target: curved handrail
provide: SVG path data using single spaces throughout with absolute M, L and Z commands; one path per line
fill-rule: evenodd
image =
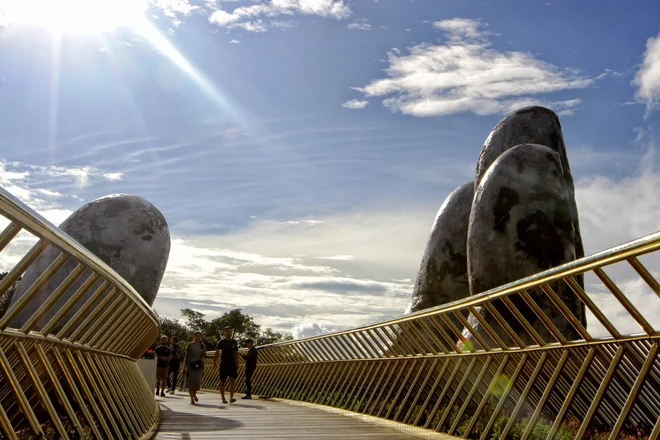
M 71 256 L 86 263 L 89 268 L 100 274 L 104 278 L 111 280 L 113 284 L 121 286 L 123 292 L 135 302 L 153 319 L 154 323 L 158 325 L 158 318 L 151 308 L 129 283 L 120 276 L 109 266 L 99 258 L 63 231 L 8 192 L 0 186 L 0 213 L 14 221 L 36 236 L 47 240 L 52 244 L 65 251 Z

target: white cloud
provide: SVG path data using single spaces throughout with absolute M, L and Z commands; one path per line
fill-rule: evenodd
M 660 104 L 660 33 L 657 37 L 648 39 L 643 64 L 631 83 L 638 88 L 635 94 L 636 98 L 646 103 L 648 112 L 655 108 Z
M 155 6 L 163 11 L 164 15 L 171 18 L 175 18 L 182 15 L 185 16 L 190 15 L 194 11 L 200 7 L 192 5 L 188 0 L 151 0 Z
M 242 42 L 239 40 L 232 39 L 231 41 L 230 39 L 230 44 L 239 44 Z
M 369 101 L 363 100 L 358 100 L 354 99 L 346 102 L 342 104 L 342 108 L 343 107 L 351 109 L 362 109 L 364 108 L 368 105 Z
M 447 33 L 449 39 L 456 41 L 469 40 L 478 40 L 492 34 L 492 33 L 483 29 L 487 25 L 478 20 L 459 18 L 445 20 L 434 22 L 432 26 Z
M 294 326 L 291 330 L 294 339 L 301 339 L 319 335 L 329 333 L 336 330 L 328 329 L 325 325 L 316 323 L 302 323 Z
M 478 115 L 505 113 L 525 105 L 553 103 L 535 96 L 570 89 L 583 88 L 592 84 L 594 79 L 583 76 L 578 70 L 567 68 L 560 68 L 524 52 L 495 50 L 488 38 L 493 33 L 483 30 L 485 25 L 477 20 L 453 19 L 434 23 L 434 26 L 444 31 L 447 37 L 443 44 L 432 45 L 424 43 L 411 47 L 407 56 L 395 51 L 388 52 L 388 66 L 385 70 L 387 77 L 375 80 L 357 90 L 364 93 L 366 97 L 385 96 L 383 104 L 392 110 L 417 116 L 434 116 L 465 112 L 472 112 Z M 575 99 L 555 103 L 568 115 L 579 101 Z
M 237 7 L 231 12 L 221 9 L 216 9 L 209 17 L 210 22 L 226 28 L 241 28 L 253 32 L 265 32 L 269 26 L 263 21 L 263 17 L 273 17 L 298 14 L 318 16 L 326 18 L 343 19 L 351 14 L 350 7 L 341 0 L 272 0 L 267 2 L 246 6 Z M 276 25 L 274 21 L 271 26 L 280 27 Z
M 347 28 L 352 30 L 356 30 L 369 31 L 372 29 L 371 25 L 367 23 L 355 22 L 356 23 L 351 23 L 347 25 Z

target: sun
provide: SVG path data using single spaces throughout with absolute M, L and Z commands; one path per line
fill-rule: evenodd
M 0 0 L 0 25 L 4 22 L 10 25 L 27 25 L 41 27 L 54 32 L 75 33 L 101 33 L 111 31 L 118 28 L 130 28 L 139 29 L 145 21 L 144 16 L 147 6 L 146 0 Z

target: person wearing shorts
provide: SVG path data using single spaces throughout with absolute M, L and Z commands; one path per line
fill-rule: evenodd
M 233 327 L 227 326 L 223 330 L 224 338 L 218 342 L 214 359 L 214 366 L 217 366 L 217 361 L 220 356 L 220 392 L 223 404 L 224 403 L 233 403 L 237 400 L 234 397 L 236 379 L 238 370 L 237 366 L 238 362 L 238 344 L 236 340 L 232 338 L 233 334 Z M 225 397 L 226 382 L 228 378 L 230 385 L 230 399 L 228 402 Z
M 156 396 L 158 396 L 160 390 L 160 397 L 166 397 L 164 392 L 166 385 L 168 373 L 168 366 L 171 359 L 172 351 L 168 343 L 168 337 L 165 335 L 161 335 L 161 345 L 154 350 L 157 357 L 156 387 Z

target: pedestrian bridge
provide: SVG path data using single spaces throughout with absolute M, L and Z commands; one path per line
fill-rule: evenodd
M 253 394 L 272 397 L 222 406 L 214 393 L 204 393 L 194 408 L 184 395 L 157 399 L 135 362 L 158 335 L 157 317 L 131 286 L 98 258 L 1 188 L 0 212 L 6 221 L 0 234 L 0 252 L 21 255 L 19 261 L 0 282 L 0 293 L 5 294 L 50 245 L 60 250 L 60 254 L 0 319 L 0 438 L 135 438 L 217 438 L 223 436 L 251 438 L 282 438 L 303 437 L 388 438 L 431 437 L 436 433 L 475 439 L 509 439 L 658 438 L 660 434 L 660 285 L 654 276 L 659 267 L 660 232 L 460 301 L 386 322 L 312 338 L 260 347 Z M 564 282 L 588 311 L 589 327 L 585 328 L 559 298 L 552 287 Z M 555 304 L 555 313 L 568 321 L 582 338 L 567 341 L 539 305 L 540 300 Z M 77 263 L 42 305 L 30 307 L 34 298 L 70 259 Z M 202 387 L 207 390 L 218 389 L 218 377 L 209 358 Z M 13 323 L 22 310 L 34 310 L 28 320 L 17 326 Z M 487 322 L 477 311 L 487 310 L 495 320 Z M 576 279 L 585 276 L 585 290 Z M 521 330 L 512 330 L 513 319 Z

